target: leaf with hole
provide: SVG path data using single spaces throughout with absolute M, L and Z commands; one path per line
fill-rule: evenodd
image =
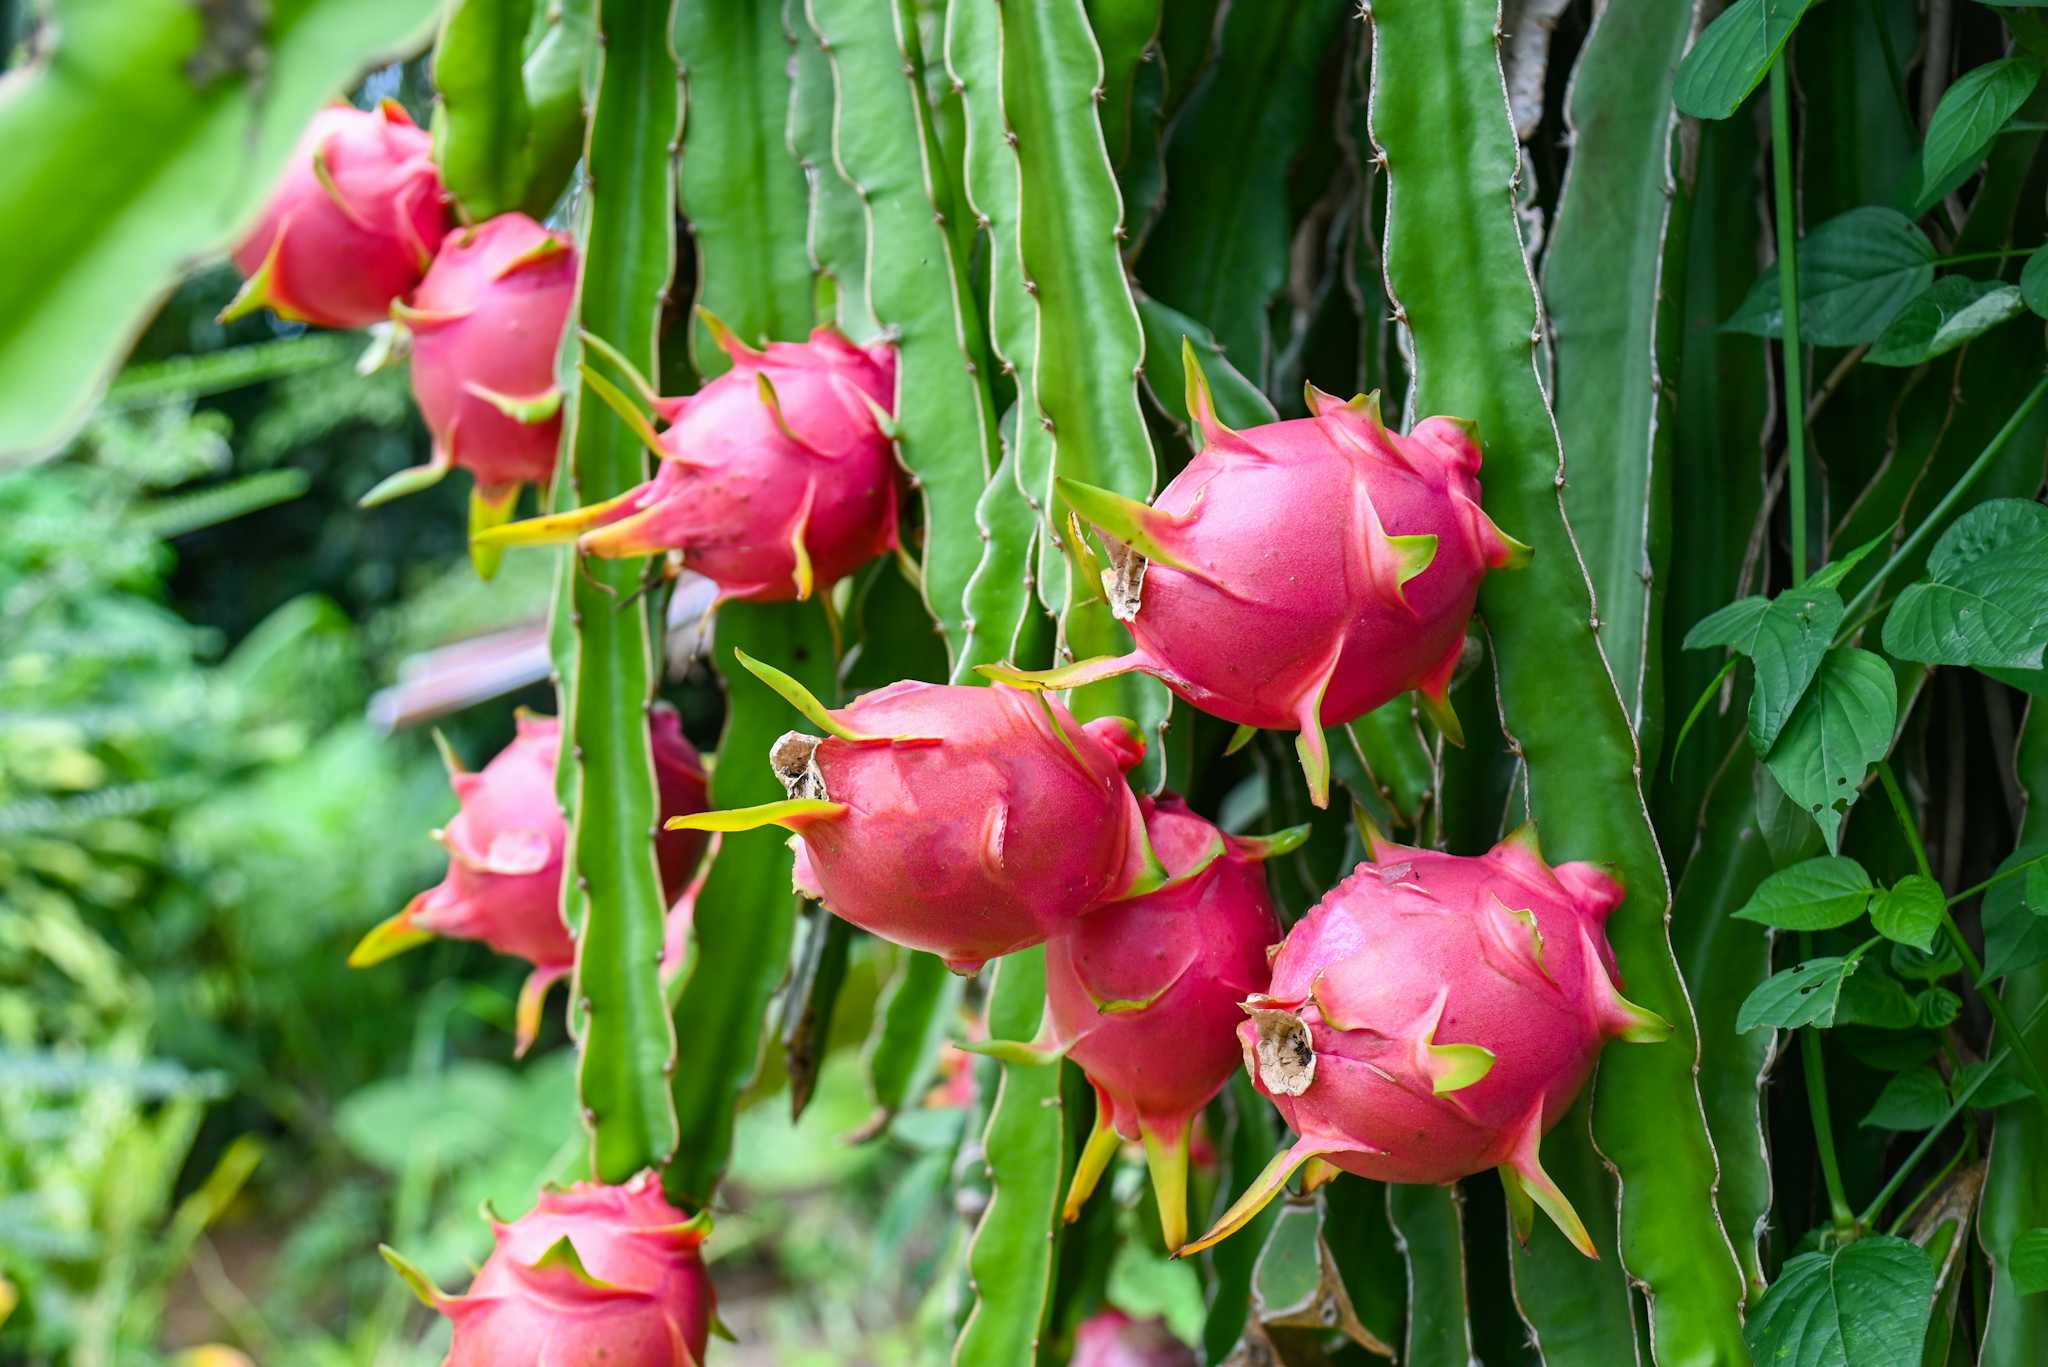
M 1922 663 L 2021 669 L 2040 668 L 2048 642 L 2048 509 L 2028 499 L 2002 499 L 1985 502 L 1959 518 L 1940 538 L 1928 559 L 1928 578 L 1904 590 L 1885 621 L 1883 644 L 1893 656 Z
M 1941 277 L 1899 311 L 1864 358 L 1871 364 L 1890 366 L 1913 366 L 1957 348 L 2024 311 L 2020 288 L 2009 284 L 1953 275 Z
M 1773 975 L 1751 992 L 1737 1013 L 1736 1029 L 1739 1034 L 1762 1028 L 1793 1028 L 1806 1025 L 1831 1027 L 1844 981 L 1857 969 L 1857 958 L 1832 956 L 1809 960 Z
M 1946 905 L 1945 895 L 1937 882 L 1923 875 L 1916 874 L 1903 877 L 1892 887 L 1879 892 L 1870 905 L 1873 926 L 1888 939 L 1924 951 L 1930 951 Z
M 1819 931 L 1847 924 L 1862 914 L 1874 890 L 1871 878 L 1858 862 L 1847 857 L 1824 856 L 1799 863 L 1765 878 L 1747 903 L 1734 913 L 1735 917 L 1787 930 Z
M 1967 178 L 1984 158 L 1999 130 L 2013 117 L 2039 83 L 2043 68 L 2039 58 L 2024 53 L 1980 65 L 1955 81 L 1942 96 L 1927 128 L 1907 208 L 1916 217 L 1926 212 Z
M 1873 1235 L 1829 1252 L 1805 1252 L 1789 1260 L 1755 1309 L 1744 1335 L 1757 1361 L 1780 1367 L 1917 1367 L 1931 1310 L 1935 1274 L 1928 1253 L 1917 1245 L 1901 1238 Z
M 1924 234 L 1898 210 L 1866 205 L 1823 222 L 1796 245 L 1801 336 L 1808 343 L 1827 346 L 1851 346 L 1876 340 L 1899 311 L 1933 283 L 1935 250 Z M 1779 336 L 1783 328 L 1779 273 L 1774 266 L 1761 274 L 1723 329 L 1770 337 Z
M 1856 798 L 1869 766 L 1887 754 L 1898 715 L 1896 683 L 1890 666 L 1880 657 L 1860 649 L 1843 647 L 1829 650 L 1809 690 L 1802 699 L 1764 762 L 1785 793 L 1813 817 L 1832 851 L 1838 848 L 1842 818 Z
M 1755 686 L 1752 692 L 1748 719 L 1751 743 L 1759 756 L 1769 753 L 1816 674 L 1844 614 L 1844 604 L 1833 588 L 1792 590 L 1777 596 L 1759 620 L 1749 651 L 1755 668 Z

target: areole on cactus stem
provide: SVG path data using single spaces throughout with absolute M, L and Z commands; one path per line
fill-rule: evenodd
M 471 471 L 476 481 L 470 504 L 472 555 L 479 573 L 490 576 L 501 554 L 476 538 L 511 517 L 521 488 L 552 478 L 561 441 L 563 393 L 556 379 L 556 358 L 576 293 L 577 259 L 571 240 L 516 212 L 449 234 L 410 301 L 393 303 L 390 314 L 410 335 L 413 392 L 434 444 L 429 463 L 390 475 L 361 499 L 362 506 L 373 506 L 432 485 L 457 466 Z
M 380 1252 L 424 1303 L 453 1322 L 453 1338 L 443 1367 L 546 1367 L 550 1364 L 604 1363 L 609 1367 L 701 1367 L 710 1333 L 724 1332 L 716 1317 L 716 1295 L 699 1250 L 712 1228 L 708 1210 L 691 1218 L 664 1199 L 656 1172 L 650 1169 L 615 1187 L 589 1182 L 545 1189 L 531 1212 L 508 1224 L 484 1209 L 493 1229 L 495 1248 L 463 1295 L 449 1295 L 397 1251 L 380 1244 Z
M 1479 857 L 1402 847 L 1373 834 L 1369 857 L 1295 924 L 1273 960 L 1270 987 L 1242 1002 L 1246 1017 L 1237 1031 L 1252 1080 L 1299 1136 L 1261 1172 L 1208 1234 L 1179 1250 L 1183 1255 L 1207 1248 L 1242 1227 L 1311 1159 L 1381 1181 L 1445 1184 L 1492 1167 L 1500 1171 L 1517 1234 L 1525 1241 L 1538 1205 L 1589 1258 L 1599 1256 L 1581 1220 L 1538 1162 L 1538 1143 L 1578 1095 L 1608 1039 L 1655 1043 L 1669 1036 L 1668 1022 L 1621 997 L 1603 925 L 1624 891 L 1604 869 L 1586 862 L 1547 866 L 1527 825 Z
M 1061 705 L 1033 691 L 902 681 L 863 695 L 843 709 L 828 709 L 790 676 L 735 650 L 738 661 L 826 734 L 785 733 L 768 757 L 789 798 L 759 807 L 692 814 L 670 822 L 670 829 L 738 832 L 774 823 L 793 832 L 795 888 L 845 919 L 897 944 L 936 953 L 958 972 L 972 973 L 990 958 L 1039 944 L 1059 927 L 1101 906 L 1157 888 L 1167 878 L 1145 837 L 1142 815 L 1123 774 L 1144 755 L 1135 727 L 1115 717 L 1080 723 Z
M 1242 1000 L 1265 989 L 1269 979 L 1268 956 L 1282 934 L 1261 861 L 1300 846 L 1310 828 L 1301 825 L 1261 839 L 1226 835 L 1176 797 L 1139 799 L 1150 841 L 1170 879 L 1162 887 L 1097 910 L 1053 934 L 1047 944 L 1046 973 L 1048 1003 L 1040 1039 L 1032 1042 L 981 1041 L 959 1047 L 1017 1062 L 1052 1062 L 1069 1057 L 1085 1072 L 1098 1099 L 1094 1128 L 1078 1162 L 1063 1211 L 1068 1222 L 1076 1219 L 1122 1140 L 1142 1143 L 1169 1252 L 1187 1239 L 1186 1189 L 1190 1134 L 1195 1117 L 1237 1070 L 1242 1056 L 1235 1037 Z
M 562 732 L 560 721 L 520 710 L 514 740 L 479 771 L 469 773 L 443 741 L 442 756 L 461 808 L 433 837 L 449 851 L 449 865 L 443 880 L 363 936 L 349 957 L 351 967 L 369 967 L 438 936 L 481 941 L 500 953 L 526 960 L 534 966 L 520 994 L 516 1012 L 516 1052 L 523 1055 L 536 1037 L 548 988 L 574 968 L 575 947 L 561 914 L 561 886 L 568 832 L 554 785 Z M 663 705 L 649 714 L 649 734 L 660 807 L 665 817 L 703 810 L 707 800 L 706 775 L 673 710 Z M 679 963 L 693 903 L 685 891 L 705 849 L 701 836 L 664 832 L 653 841 L 671 921 L 665 969 Z
M 647 381 L 594 337 L 585 342 L 624 373 L 643 404 L 667 425 L 659 434 L 627 395 L 586 365 L 586 381 L 632 426 L 661 464 L 654 478 L 604 502 L 483 531 L 476 544 L 486 548 L 574 541 L 584 553 L 612 558 L 672 552 L 685 566 L 717 583 L 720 599 L 806 600 L 896 546 L 900 479 L 893 448 L 896 365 L 894 347 L 886 341 L 859 347 L 831 326 L 819 327 L 803 342 L 770 342 L 763 350 L 748 346 L 708 312 L 699 311 L 733 365 L 692 396 L 657 398 Z
M 1482 511 L 1477 473 L 1481 456 L 1468 422 L 1440 417 L 1425 419 L 1406 437 L 1386 429 L 1374 395 L 1343 402 L 1308 385 L 1310 417 L 1234 431 L 1219 421 L 1192 346 L 1183 341 L 1188 407 L 1204 438 L 1203 449 L 1150 504 L 1067 479 L 1058 482 L 1067 503 L 1105 537 L 1111 562 L 1101 577 L 1113 612 L 1134 633 L 1135 650 L 1035 672 L 983 665 L 985 675 L 1018 685 L 1066 689 L 1135 671 L 1151 674 L 1200 709 L 1245 727 L 1297 730 L 1298 751 L 1315 805 L 1328 805 L 1329 757 L 1322 727 L 1351 721 L 1412 688 L 1448 738 L 1463 741 L 1448 695 L 1481 579 L 1488 570 L 1524 564 L 1529 549 L 1503 534 Z
M 233 259 L 246 281 L 218 318 L 224 323 L 266 307 L 283 319 L 336 328 L 364 327 L 385 319 L 393 303 L 415 290 L 449 229 L 449 206 L 431 152 L 431 139 L 394 100 L 386 100 L 370 111 L 337 104 L 318 113 L 296 147 L 254 230 L 234 249 Z

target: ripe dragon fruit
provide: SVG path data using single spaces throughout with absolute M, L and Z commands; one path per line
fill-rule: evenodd
M 1308 386 L 1311 417 L 1234 431 L 1219 422 L 1192 348 L 1184 348 L 1189 408 L 1204 433 L 1205 448 L 1149 505 L 1091 486 L 1061 479 L 1062 495 L 1108 541 L 1113 566 L 1102 574 L 1113 611 L 1133 632 L 1137 649 L 1032 674 L 989 665 L 983 672 L 1014 683 L 1064 689 L 1133 671 L 1153 674 L 1191 704 L 1244 727 L 1299 730 L 1298 750 L 1315 805 L 1327 806 L 1329 762 L 1322 726 L 1349 722 L 1412 688 L 1448 737 L 1462 739 L 1447 697 L 1481 580 L 1488 569 L 1521 564 L 1528 550 L 1499 531 L 1479 507 L 1479 451 L 1467 422 L 1428 418 L 1405 437 L 1385 429 L 1374 396 L 1343 402 Z
M 1197 1359 L 1189 1347 L 1174 1337 L 1161 1319 L 1138 1321 L 1112 1306 L 1088 1318 L 1075 1330 L 1074 1351 L 1068 1367 L 1195 1367 Z
M 520 711 L 514 740 L 477 773 L 465 772 L 449 750 L 442 752 L 461 810 L 435 837 L 451 855 L 445 879 L 364 936 L 348 959 L 356 968 L 375 964 L 437 936 L 481 941 L 500 953 L 523 959 L 535 966 L 520 995 L 516 1015 L 516 1050 L 522 1056 L 534 1041 L 548 988 L 574 968 L 574 945 L 560 913 L 561 883 L 568 832 L 554 787 L 561 731 L 559 720 Z M 649 719 L 660 808 L 665 817 L 701 811 L 706 804 L 706 778 L 673 710 L 658 708 Z M 704 849 L 702 836 L 665 834 L 656 837 L 656 856 L 666 897 L 672 904 L 668 958 L 679 959 L 691 909 L 683 890 Z
M 705 315 L 733 366 L 690 397 L 649 400 L 668 428 L 648 442 L 661 463 L 655 478 L 613 499 L 487 531 L 477 539 L 486 547 L 576 541 L 583 552 L 611 558 L 674 551 L 686 567 L 716 582 L 720 599 L 805 600 L 897 544 L 899 483 L 891 436 L 896 369 L 894 348 L 886 342 L 858 347 L 831 327 L 820 327 L 803 343 L 774 342 L 757 351 Z M 645 426 L 637 411 L 624 410 L 630 421 Z
M 544 1190 L 533 1210 L 510 1224 L 491 1217 L 496 1246 L 463 1295 L 441 1292 L 423 1273 L 387 1246 L 379 1249 L 425 1304 L 453 1321 L 453 1337 L 444 1367 L 544 1367 L 548 1364 L 604 1364 L 608 1367 L 701 1367 L 709 1334 L 717 1328 L 714 1290 L 698 1249 L 711 1231 L 708 1211 L 691 1219 L 663 1198 L 656 1173 L 649 1168 L 618 1187 L 586 1182 Z
M 567 236 L 549 232 L 524 214 L 508 213 L 448 236 L 410 302 L 392 304 L 391 315 L 410 332 L 413 393 L 434 442 L 429 464 L 393 474 L 363 497 L 362 506 L 372 506 L 434 484 L 457 465 L 470 471 L 477 481 L 471 504 L 472 535 L 509 519 L 522 485 L 546 482 L 554 472 L 560 440 L 562 392 L 556 380 L 556 358 L 575 296 L 578 258 Z M 489 575 L 497 556 L 479 555 L 478 569 Z
M 386 318 L 393 302 L 410 293 L 420 281 L 449 227 L 447 202 L 431 153 L 431 140 L 395 102 L 387 100 L 369 112 L 338 104 L 319 112 L 295 148 L 283 176 L 255 228 L 235 249 L 232 257 L 246 282 L 219 318 L 225 323 L 267 306 L 281 318 L 335 328 L 363 327 Z
M 1273 1160 L 1209 1233 L 1181 1253 L 1204 1249 L 1241 1227 L 1311 1158 L 1382 1181 L 1445 1184 L 1493 1166 L 1500 1171 L 1518 1234 L 1525 1240 L 1538 1205 L 1584 1254 L 1599 1256 L 1577 1214 L 1537 1161 L 1540 1139 L 1577 1097 L 1606 1039 L 1655 1042 L 1670 1034 L 1666 1021 L 1620 996 L 1603 924 L 1624 893 L 1606 871 L 1585 862 L 1548 867 L 1526 826 L 1480 857 L 1461 857 L 1373 840 L 1371 856 L 1295 925 L 1274 960 L 1271 987 L 1243 1002 L 1248 1018 L 1238 1029 L 1247 1069 L 1300 1138 Z
M 844 709 L 829 710 L 783 672 L 735 652 L 741 662 L 827 734 L 785 733 L 772 748 L 769 760 L 789 795 L 788 800 L 745 809 L 698 813 L 669 823 L 672 830 L 739 831 L 776 823 L 794 832 L 796 888 L 841 917 L 892 942 L 938 954 L 957 972 L 974 973 L 987 959 L 1040 943 L 1065 923 L 1113 899 L 1149 891 L 1165 878 L 1145 841 L 1138 803 L 1122 777 L 1144 752 L 1128 723 L 1109 717 L 1082 725 L 1058 703 L 1027 691 L 902 681 L 864 695 Z
M 1171 880 L 1154 892 L 1105 907 L 1055 932 L 1046 945 L 1047 1008 L 1042 1040 L 1026 1046 L 1004 1042 L 967 1044 L 966 1049 L 1026 1062 L 1069 1056 L 1088 1077 L 1098 1099 L 1095 1127 L 1079 1160 L 1064 1209 L 1068 1221 L 1076 1219 L 1121 1141 L 1141 1141 L 1153 1183 L 1166 1246 L 1171 1251 L 1186 1241 L 1186 1182 L 1192 1121 L 1238 1068 L 1241 1056 L 1235 1037 L 1244 998 L 1264 990 L 1269 980 L 1268 952 L 1282 936 L 1260 861 L 1298 846 L 1308 833 L 1306 825 L 1262 839 L 1227 836 L 1176 798 L 1140 799 L 1149 839 Z

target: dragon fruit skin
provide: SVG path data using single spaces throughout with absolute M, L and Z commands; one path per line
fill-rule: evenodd
M 715 1320 L 715 1291 L 698 1250 L 711 1229 L 707 1213 L 692 1219 L 664 1199 L 655 1171 L 648 1169 L 618 1187 L 580 1181 L 564 1189 L 545 1189 L 531 1212 L 512 1223 L 491 1219 L 497 1246 L 462 1295 L 447 1295 L 388 1247 L 385 1256 L 427 1304 L 453 1322 L 452 1342 L 444 1367 L 541 1367 L 545 1364 L 605 1363 L 609 1367 L 700 1367 Z
M 471 536 L 506 522 L 525 483 L 545 483 L 555 471 L 562 427 L 562 391 L 556 380 L 557 355 L 575 298 L 578 258 L 567 236 L 550 232 L 523 214 L 507 213 L 449 235 L 411 299 L 390 310 L 411 335 L 411 373 L 414 396 L 434 443 L 429 464 L 389 476 L 360 501 L 370 507 L 434 483 L 456 466 L 470 471 L 477 482 L 471 505 Z M 487 574 L 495 568 L 496 556 L 477 556 L 479 569 Z
M 1189 404 L 1205 435 L 1203 450 L 1148 506 L 1107 491 L 1063 480 L 1061 490 L 1082 518 L 1096 525 L 1111 545 L 1113 568 L 1103 574 L 1114 612 L 1129 624 L 1137 648 L 1122 657 L 1100 657 L 1031 676 L 991 668 L 994 677 L 1062 689 L 1132 671 L 1152 674 L 1197 708 L 1244 726 L 1299 731 L 1301 758 L 1316 806 L 1327 805 L 1329 761 L 1321 727 L 1348 722 L 1413 688 L 1448 736 L 1461 737 L 1446 697 L 1486 570 L 1516 564 L 1527 552 L 1494 527 L 1480 507 L 1479 450 L 1468 423 L 1448 418 L 1428 418 L 1405 437 L 1385 429 L 1374 398 L 1342 402 L 1309 386 L 1311 417 L 1233 431 L 1218 421 L 1190 351 Z
M 227 322 L 267 306 L 281 318 L 335 328 L 360 328 L 386 319 L 393 301 L 408 295 L 421 280 L 450 225 L 447 200 L 431 155 L 431 140 L 395 102 L 387 100 L 368 112 L 340 104 L 319 111 L 293 151 L 286 170 L 251 233 L 234 250 L 233 259 L 246 282 L 219 318 Z
M 1144 838 L 1141 813 L 1123 775 L 1144 750 L 1121 720 L 1106 717 L 1083 726 L 1058 704 L 1029 691 L 902 681 L 864 695 L 844 709 L 827 710 L 789 677 L 739 653 L 740 661 L 829 734 L 786 733 L 769 756 L 791 799 L 748 809 L 699 813 L 671 823 L 672 828 L 731 831 L 778 823 L 795 833 L 795 887 L 841 917 L 895 943 L 939 954 L 956 972 L 973 973 L 987 959 L 1041 943 L 1057 928 L 1110 900 L 1152 887 L 1159 875 Z
M 803 601 L 896 545 L 900 483 L 889 430 L 896 380 L 895 349 L 887 342 L 858 347 L 832 327 L 820 327 L 803 343 L 773 342 L 756 351 L 713 320 L 713 333 L 734 364 L 692 396 L 656 401 L 656 411 L 669 425 L 656 440 L 660 466 L 654 478 L 611 500 L 485 532 L 479 539 L 487 547 L 575 540 L 585 553 L 616 558 L 674 551 L 686 567 L 718 583 L 720 600 Z
M 1654 1042 L 1670 1034 L 1666 1021 L 1620 996 L 1604 921 L 1623 896 L 1621 887 L 1598 866 L 1577 862 L 1549 868 L 1526 826 L 1481 857 L 1461 857 L 1374 841 L 1372 855 L 1296 924 L 1274 960 L 1270 989 L 1246 1000 L 1239 1036 L 1253 1080 L 1298 1135 L 1208 1234 L 1181 1252 L 1203 1249 L 1242 1226 L 1310 1158 L 1383 1181 L 1445 1184 L 1494 1166 L 1502 1175 L 1518 1232 L 1525 1240 L 1537 1205 L 1587 1257 L 1599 1256 L 1577 1215 L 1538 1163 L 1538 1142 L 1578 1095 L 1607 1039 Z
M 352 966 L 368 966 L 436 936 L 482 941 L 496 951 L 535 965 L 519 997 L 516 1052 L 524 1054 L 536 1035 L 547 990 L 573 969 L 575 947 L 561 916 L 561 883 L 568 832 L 556 794 L 555 779 L 561 732 L 559 719 L 519 712 L 514 740 L 478 772 L 465 772 L 445 754 L 460 810 L 435 837 L 450 852 L 448 871 L 440 884 L 417 895 L 403 910 L 368 933 L 349 958 Z M 650 714 L 650 733 L 661 812 L 668 817 L 703 810 L 707 801 L 706 776 L 672 709 L 658 708 Z M 666 897 L 672 903 L 669 957 L 679 960 L 690 912 L 684 889 L 704 850 L 703 836 L 666 832 L 656 837 L 656 856 Z
M 1197 1360 L 1191 1348 L 1174 1338 L 1161 1319 L 1138 1321 L 1112 1306 L 1094 1314 L 1077 1327 L 1069 1367 L 1195 1367 Z
M 1142 1141 L 1155 1190 L 1167 1249 L 1186 1242 L 1186 1179 L 1192 1121 L 1241 1064 L 1235 1029 L 1244 1018 L 1238 1003 L 1266 989 L 1269 979 L 1268 951 L 1282 936 L 1260 861 L 1306 834 L 1305 827 L 1265 842 L 1228 837 L 1177 798 L 1140 800 L 1151 845 L 1172 880 L 1157 891 L 1107 906 L 1058 931 L 1047 943 L 1046 976 L 1052 1041 L 1087 1074 L 1098 1100 L 1095 1129 L 1078 1165 L 1066 1203 L 1066 1219 L 1075 1219 L 1121 1140 Z

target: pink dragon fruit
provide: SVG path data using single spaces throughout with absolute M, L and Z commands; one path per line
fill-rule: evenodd
M 284 174 L 254 229 L 232 253 L 246 283 L 219 317 L 225 323 L 267 306 L 281 318 L 335 328 L 362 327 L 385 319 L 393 302 L 410 293 L 420 281 L 449 227 L 447 202 L 431 154 L 430 139 L 395 102 L 387 100 L 371 111 L 336 104 L 318 113 L 293 152 Z
M 650 1168 L 618 1187 L 586 1182 L 544 1190 L 532 1212 L 509 1224 L 491 1217 L 496 1246 L 463 1295 L 442 1293 L 421 1271 L 388 1247 L 379 1250 L 426 1304 L 454 1322 L 452 1342 L 443 1367 L 544 1367 L 548 1364 L 604 1364 L 608 1367 L 701 1367 L 709 1334 L 716 1328 L 715 1292 L 698 1250 L 710 1231 L 708 1211 L 691 1219 L 664 1198 L 655 1172 Z
M 1075 1331 L 1074 1351 L 1068 1367 L 1195 1367 L 1197 1359 L 1189 1347 L 1174 1337 L 1161 1319 L 1138 1321 L 1111 1306 L 1086 1319 Z
M 1666 1021 L 1620 996 L 1603 924 L 1624 893 L 1608 873 L 1588 863 L 1547 866 L 1527 826 L 1481 857 L 1463 857 L 1373 841 L 1371 856 L 1294 926 L 1273 962 L 1271 987 L 1242 1004 L 1249 1018 L 1238 1029 L 1247 1069 L 1300 1138 L 1275 1158 L 1209 1233 L 1181 1252 L 1204 1249 L 1241 1227 L 1281 1189 L 1295 1169 L 1312 1158 L 1379 1181 L 1445 1184 L 1494 1166 L 1500 1171 L 1518 1234 L 1526 1241 L 1536 1205 L 1590 1258 L 1598 1255 L 1579 1217 L 1537 1161 L 1540 1138 L 1574 1101 L 1608 1038 L 1652 1043 L 1669 1035 Z
M 1065 1206 L 1066 1219 L 1075 1219 L 1122 1141 L 1141 1141 L 1154 1186 L 1166 1247 L 1172 1251 L 1186 1241 L 1186 1182 L 1192 1121 L 1240 1066 L 1235 1030 L 1244 1017 L 1238 1003 L 1267 987 L 1268 953 L 1282 934 L 1260 861 L 1296 847 L 1308 834 L 1305 825 L 1262 840 L 1227 836 L 1176 798 L 1140 800 L 1150 844 L 1172 880 L 1151 894 L 1126 899 L 1057 930 L 1047 943 L 1046 971 L 1048 1003 L 1042 1039 L 1032 1044 L 970 1043 L 965 1049 L 1023 1061 L 1070 1057 L 1087 1075 L 1098 1099 L 1095 1127 L 1077 1165 Z
M 720 599 L 805 600 L 897 544 L 898 476 L 891 439 L 896 369 L 894 347 L 884 342 L 860 348 L 831 327 L 820 327 L 803 343 L 771 342 L 764 351 L 743 345 L 724 325 L 705 315 L 733 366 L 690 397 L 651 400 L 657 414 L 670 425 L 650 444 L 661 462 L 655 478 L 608 501 L 487 531 L 478 540 L 486 547 L 576 541 L 584 552 L 613 558 L 675 551 L 685 566 L 717 583 Z
M 1083 725 L 1051 699 L 1020 690 L 898 682 L 829 711 L 789 676 L 735 651 L 741 663 L 798 708 L 826 737 L 790 731 L 777 741 L 768 757 L 790 798 L 760 807 L 699 813 L 670 822 L 670 828 L 736 832 L 776 823 L 795 832 L 795 885 L 839 916 L 895 943 L 936 953 L 958 972 L 973 973 L 989 958 L 1041 943 L 1058 927 L 1110 900 L 1149 891 L 1165 878 L 1145 841 L 1138 804 L 1122 776 L 1144 753 L 1128 724 L 1110 717 Z
M 481 941 L 499 952 L 535 965 L 520 995 L 516 1016 L 516 1051 L 523 1055 L 534 1040 L 548 988 L 574 968 L 574 945 L 560 913 L 561 882 L 568 832 L 556 794 L 555 778 L 561 731 L 560 720 L 519 712 L 515 739 L 478 773 L 465 772 L 449 750 L 443 753 L 461 808 L 445 828 L 433 833 L 451 855 L 445 879 L 364 936 L 349 958 L 353 967 L 371 966 L 437 936 Z M 673 710 L 659 707 L 649 717 L 660 809 L 666 817 L 701 811 L 706 804 L 706 778 Z M 656 855 L 666 896 L 677 907 L 670 914 L 669 956 L 679 960 L 690 911 L 683 890 L 704 849 L 702 836 L 663 834 L 656 838 Z
M 1234 432 L 1218 420 L 1191 347 L 1185 349 L 1189 406 L 1205 436 L 1204 449 L 1148 506 L 1094 486 L 1060 480 L 1066 501 L 1104 534 L 1113 565 L 1103 576 L 1113 611 L 1133 632 L 1137 649 L 1032 674 L 989 665 L 983 672 L 1014 683 L 1065 689 L 1136 670 L 1153 675 L 1194 706 L 1243 726 L 1300 731 L 1297 746 L 1315 805 L 1327 806 L 1329 762 L 1322 726 L 1352 721 L 1412 687 L 1448 737 L 1462 738 L 1447 696 L 1481 580 L 1488 569 L 1520 564 L 1528 550 L 1500 533 L 1479 507 L 1479 448 L 1462 420 L 1431 417 L 1404 437 L 1386 430 L 1374 396 L 1343 402 L 1308 386 L 1311 417 Z
M 392 304 L 391 313 L 411 334 L 413 391 L 434 443 L 429 464 L 393 474 L 362 498 L 366 507 L 430 486 L 457 465 L 470 471 L 477 481 L 471 504 L 472 535 L 504 523 L 525 483 L 546 483 L 555 469 L 561 434 L 562 392 L 556 380 L 556 359 L 576 292 L 577 258 L 570 241 L 522 214 L 508 213 L 448 236 L 410 302 Z M 478 557 L 478 568 L 488 575 L 497 562 L 495 554 Z

